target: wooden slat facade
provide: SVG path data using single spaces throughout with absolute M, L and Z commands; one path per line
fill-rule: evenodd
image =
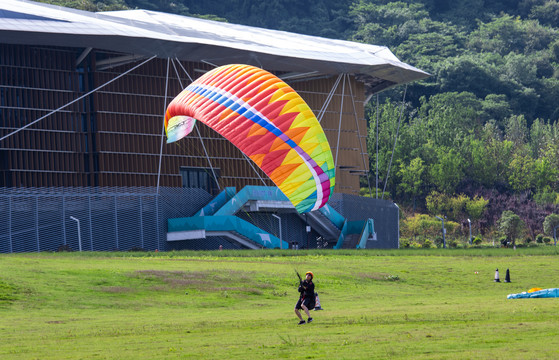
M 0 187 L 81 186 L 153 186 L 157 185 L 162 137 L 162 126 L 164 107 L 182 88 L 172 63 L 167 80 L 167 59 L 154 59 L 89 96 L 59 111 L 0 142 Z M 125 55 L 92 50 L 81 64 L 75 65 L 83 49 L 0 44 L 0 138 L 66 104 L 116 77 L 136 65 L 138 61 L 111 68 L 106 67 L 107 60 Z M 234 186 L 239 189 L 246 185 L 273 185 L 263 172 L 253 167 L 237 148 L 199 121 L 197 125 L 202 142 L 195 131 L 190 137 L 173 144 L 163 144 L 160 181 L 161 186 L 179 187 L 183 185 L 180 168 L 202 168 L 211 176 L 210 165 L 201 142 L 207 150 L 212 166 L 219 170 L 219 187 Z M 346 82 L 342 109 L 342 84 L 339 85 L 321 121 L 338 165 L 336 173 L 336 192 L 359 194 L 359 174 L 368 167 L 366 142 L 367 128 L 364 116 L 364 85 L 350 76 L 354 104 Z M 305 99 L 317 116 L 336 80 L 336 76 L 313 80 L 288 82 Z M 207 64 L 183 62 L 176 68 L 185 87 L 189 82 L 185 69 L 194 79 L 212 68 Z M 340 109 L 343 114 L 340 129 Z M 168 97 L 165 103 L 166 83 Z

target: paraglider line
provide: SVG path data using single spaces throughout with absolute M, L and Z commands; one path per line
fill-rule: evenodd
M 205 155 L 210 167 L 215 182 L 218 187 L 218 188 L 221 192 L 221 186 L 220 188 L 219 182 L 215 173 L 215 171 L 202 138 L 200 133 L 198 127 L 196 127 L 197 134 L 200 141 L 202 145 Z M 177 76 L 177 78 L 181 87 L 182 89 L 183 85 L 180 76 L 176 67 L 174 63 L 174 61 L 172 61 L 173 67 Z M 183 69 L 188 76 L 191 81 L 192 81 L 192 79 L 188 73 L 183 66 Z M 179 61 L 179 66 L 180 64 L 182 68 L 182 66 Z
M 196 127 L 197 134 L 199 138 L 203 148 L 206 158 L 207 159 L 209 164 L 212 171 L 213 176 L 217 186 L 218 186 L 218 188 L 221 192 L 221 188 L 220 186 L 212 164 L 209 156 L 207 150 L 203 141 L 200 133 L 198 127 Z
M 317 118 L 319 123 L 321 123 L 323 117 L 327 107 L 331 101 L 336 90 L 343 75 L 344 74 L 340 74 L 337 79 L 333 87 L 328 95 L 326 100 L 319 112 L 319 114 Z
M 158 174 L 157 181 L 157 185 L 156 189 L 158 195 L 159 193 L 160 179 L 162 160 L 163 146 L 164 142 L 165 130 L 165 120 L 163 116 L 163 122 L 161 138 L 161 142 L 159 158 Z M 169 70 L 170 58 L 168 58 L 166 72 L 165 94 L 164 98 L 163 107 L 163 114 L 165 114 L 165 110 L 167 105 L 167 94 L 168 88 Z
M 218 65 L 211 63 L 210 62 L 205 60 L 201 60 L 201 62 L 212 66 L 216 68 L 218 67 Z
M 245 154 L 241 151 L 242 154 L 245 158 L 251 167 L 257 175 L 264 185 L 264 186 L 268 186 L 267 185 L 265 181 L 260 175 L 256 169 L 253 164 L 253 161 Z
M 340 137 L 341 133 L 341 129 L 343 110 L 343 105 L 345 93 L 345 83 L 347 74 L 343 74 L 342 90 L 341 99 L 340 112 L 339 123 L 338 134 L 336 150 L 336 157 L 334 167 L 335 170 L 337 168 L 337 164 L 339 151 Z
M 184 67 L 180 61 L 179 62 L 178 58 L 175 58 L 179 65 L 183 70 L 189 79 L 191 83 L 192 82 L 194 81 L 193 79 L 188 72 Z M 176 73 L 180 83 L 180 76 L 178 76 L 178 72 Z M 181 89 L 182 87 L 182 82 L 181 84 Z M 173 65 L 174 67 L 174 62 Z M 176 67 L 175 70 L 176 72 Z

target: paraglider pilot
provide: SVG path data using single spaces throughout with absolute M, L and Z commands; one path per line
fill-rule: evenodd
M 314 309 L 315 305 L 315 291 L 314 293 L 315 286 L 312 281 L 314 276 L 312 272 L 308 271 L 305 276 L 305 280 L 301 281 L 298 290 L 300 293 L 300 297 L 294 308 L 295 313 L 300 320 L 299 325 L 305 324 L 306 322 L 302 317 L 300 310 L 304 310 L 308 318 L 307 322 L 309 323 L 313 321 L 313 319 L 310 315 L 309 310 Z

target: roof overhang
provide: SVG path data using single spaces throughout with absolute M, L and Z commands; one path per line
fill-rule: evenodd
M 23 0 L 3 0 L 0 4 L 0 33 L 3 43 L 104 49 L 124 53 L 201 62 L 218 65 L 241 63 L 258 66 L 268 70 L 320 75 L 353 74 L 367 85 L 369 94 L 404 83 L 426 78 L 429 74 L 400 61 L 386 47 L 303 35 L 292 33 L 213 21 L 145 10 L 135 10 L 94 13 Z

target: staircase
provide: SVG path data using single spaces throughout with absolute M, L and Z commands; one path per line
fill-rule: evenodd
M 340 234 L 340 230 L 327 216 L 323 214 L 319 211 L 314 211 L 306 214 L 298 214 L 301 219 L 305 221 L 317 232 L 322 236 L 324 240 L 330 243 L 335 243 L 338 239 Z
M 356 249 L 358 244 L 359 244 L 361 238 L 361 234 L 350 234 L 346 236 L 342 245 L 342 249 Z
M 247 186 L 237 193 L 234 188 L 227 188 L 211 201 L 194 216 L 186 218 L 180 218 L 168 219 L 167 242 L 200 239 L 204 239 L 209 236 L 216 236 L 225 237 L 245 248 L 253 249 L 266 248 L 274 248 L 289 249 L 289 243 L 234 215 L 241 210 L 255 212 L 259 211 L 274 212 L 279 209 L 295 212 L 295 208 L 283 193 L 276 187 L 254 186 Z M 372 226 L 372 220 L 348 222 L 344 217 L 327 204 L 319 210 L 298 215 L 328 242 L 337 243 L 336 248 L 364 248 Z

